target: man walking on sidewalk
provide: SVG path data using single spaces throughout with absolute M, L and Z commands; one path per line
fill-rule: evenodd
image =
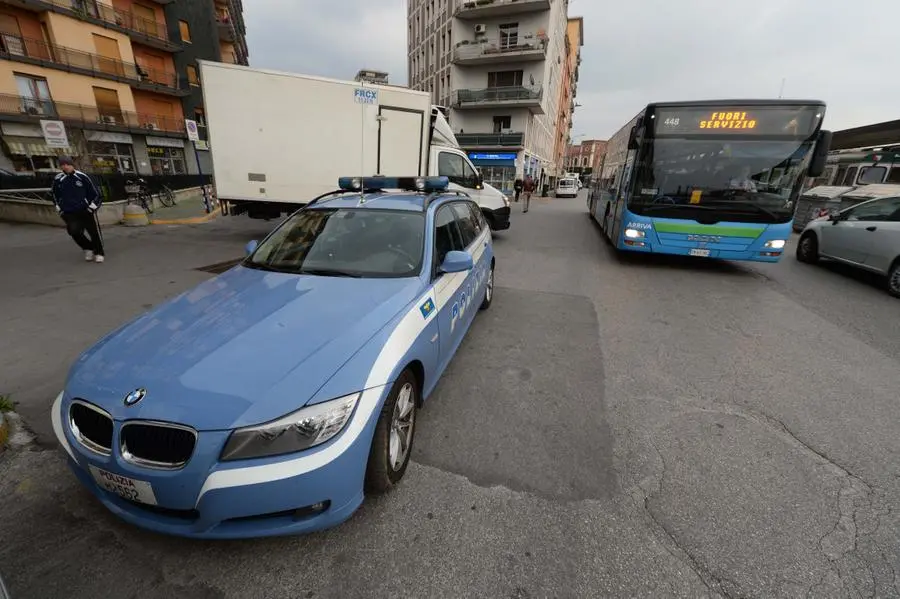
M 58 212 L 66 224 L 68 233 L 72 238 L 84 251 L 85 261 L 104 262 L 104 250 L 99 221 L 96 213 L 102 201 L 96 187 L 88 175 L 75 169 L 72 159 L 64 155 L 59 161 L 62 172 L 57 175 L 52 186 L 53 199 Z
M 527 213 L 529 209 L 530 205 L 530 201 L 533 193 L 535 189 L 536 185 L 531 175 L 527 175 L 524 181 L 523 186 L 523 191 L 522 191 L 524 203 L 524 207 L 523 213 Z

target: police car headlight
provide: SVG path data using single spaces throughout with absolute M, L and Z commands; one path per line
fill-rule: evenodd
M 343 397 L 303 408 L 269 423 L 234 430 L 224 448 L 221 457 L 222 461 L 268 457 L 297 452 L 323 444 L 341 432 L 351 416 L 361 394 L 355 393 Z
M 646 232 L 631 228 L 626 228 L 624 232 L 625 237 L 631 239 L 637 239 L 645 237 L 645 233 Z
M 785 247 L 786 241 L 787 240 L 777 239 L 775 240 L 770 240 L 765 243 L 763 247 L 774 249 L 781 249 Z

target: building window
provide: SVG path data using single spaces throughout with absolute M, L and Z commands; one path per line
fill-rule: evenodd
M 186 174 L 184 153 L 183 149 L 179 148 L 148 146 L 147 149 L 150 160 L 150 164 L 153 175 L 165 175 Z
M 190 27 L 188 23 L 183 20 L 179 20 L 179 29 L 182 42 L 190 43 L 192 42 L 191 37 Z
M 488 88 L 512 87 L 523 86 L 523 73 L 522 69 L 517 71 L 488 72 Z
M 15 79 L 18 92 L 21 98 L 20 103 L 20 110 L 22 113 L 36 116 L 54 116 L 55 112 L 47 81 L 47 79 L 20 74 L 15 74 Z
M 497 134 L 502 133 L 504 129 L 511 129 L 511 116 L 493 116 L 493 132 Z
M 99 117 L 98 122 L 109 124 L 125 124 L 116 89 L 112 89 L 97 87 L 93 87 L 94 95 Z
M 514 48 L 518 46 L 518 23 L 499 24 L 500 36 L 500 50 Z
M 199 127 L 205 127 L 206 125 L 204 112 L 202 108 L 194 108 L 194 119 L 197 123 Z
M 196 67 L 192 65 L 186 66 L 188 79 L 190 84 L 194 86 L 199 86 L 200 84 L 198 75 Z
M 90 141 L 87 147 L 89 156 L 88 161 L 92 172 L 105 173 L 137 173 L 133 152 L 131 144 Z

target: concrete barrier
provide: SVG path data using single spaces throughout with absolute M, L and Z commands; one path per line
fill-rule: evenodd
M 56 211 L 54 204 L 48 200 L 6 198 L 0 197 L 0 221 L 36 224 L 64 227 L 65 224 Z M 98 212 L 98 216 L 101 226 L 117 225 L 124 220 L 124 208 L 126 204 L 126 199 L 112 202 L 104 202 Z M 200 192 L 201 188 L 198 186 L 174 191 L 176 202 Z

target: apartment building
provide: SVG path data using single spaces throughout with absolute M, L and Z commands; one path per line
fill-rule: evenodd
M 606 152 L 607 144 L 607 140 L 585 140 L 578 144 L 568 146 L 565 163 L 565 168 L 566 172 L 571 172 L 578 173 L 582 181 L 586 182 L 590 180 L 593 174 L 599 172 L 603 162 Z
M 195 61 L 199 58 L 248 64 L 241 0 L 0 0 L 0 169 L 24 174 L 55 171 L 59 154 L 75 155 L 79 167 L 88 172 L 151 175 L 197 174 L 197 158 L 186 134 L 184 118 L 196 118 L 201 123 L 200 164 L 208 174 L 210 165 L 203 124 L 202 95 Z M 52 148 L 46 143 L 40 123 L 43 119 L 63 121 L 69 146 Z
M 510 193 L 516 176 L 531 175 L 546 184 L 561 171 L 563 154 L 557 148 L 562 112 L 571 113 L 572 103 L 563 106 L 561 90 L 568 65 L 567 56 L 568 0 L 409 0 L 408 27 L 408 74 L 410 87 L 431 92 L 435 103 L 449 108 L 450 123 L 460 143 L 491 185 Z
M 566 34 L 566 51 L 564 59 L 565 67 L 560 87 L 560 97 L 554 145 L 554 163 L 561 165 L 566 164 L 567 150 L 571 142 L 571 133 L 576 105 L 577 86 L 581 61 L 581 48 L 584 44 L 583 17 L 574 17 L 568 19 Z

